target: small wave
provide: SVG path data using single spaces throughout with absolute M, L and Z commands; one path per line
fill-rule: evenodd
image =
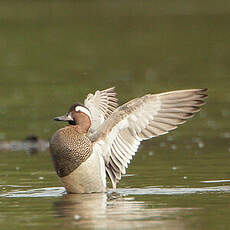
M 181 195 L 185 194 L 204 193 L 211 193 L 220 192 L 229 193 L 230 191 L 230 186 L 218 186 L 214 187 L 210 187 L 192 188 L 186 188 L 182 187 L 178 188 L 169 188 L 157 187 L 135 188 L 119 188 L 115 190 L 112 190 L 112 189 L 108 191 L 109 194 L 114 193 L 114 192 L 120 195 Z M 50 188 L 30 189 L 32 190 L 22 191 L 17 191 L 0 194 L 0 197 L 16 198 L 19 197 L 21 198 L 26 197 L 57 197 L 62 196 L 66 194 L 65 188 L 63 187 L 48 187 Z

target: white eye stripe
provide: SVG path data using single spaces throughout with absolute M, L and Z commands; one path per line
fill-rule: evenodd
M 89 116 L 89 117 L 91 121 L 91 116 L 90 111 L 86 108 L 82 106 L 77 106 L 76 105 L 75 110 L 77 113 L 79 111 L 84 113 Z

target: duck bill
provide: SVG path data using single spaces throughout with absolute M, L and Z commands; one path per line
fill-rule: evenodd
M 68 115 L 65 115 L 57 117 L 54 118 L 55 121 L 73 121 L 72 117 L 71 116 L 67 114 Z

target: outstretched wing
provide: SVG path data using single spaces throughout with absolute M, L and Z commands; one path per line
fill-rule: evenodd
M 172 130 L 176 129 L 178 125 L 184 123 L 187 119 L 192 117 L 194 114 L 200 110 L 200 106 L 204 104 L 204 99 L 207 98 L 206 89 L 192 89 L 188 90 L 181 90 L 152 95 L 146 95 L 140 98 L 136 98 L 118 108 L 114 112 L 102 125 L 99 129 L 90 136 L 91 139 L 94 143 L 94 148 L 102 154 L 105 161 L 107 174 L 108 174 L 112 182 L 113 188 L 115 188 L 117 183 L 121 178 L 121 174 L 125 174 L 129 163 L 135 153 L 136 153 L 141 141 L 154 137 L 165 134 Z
M 108 89 L 100 91 L 99 90 L 94 93 L 96 94 L 88 94 L 88 95 L 84 102 L 84 105 L 90 110 L 92 118 L 90 130 L 89 130 L 91 133 L 95 131 L 112 113 L 118 106 L 118 99 L 116 98 L 115 87 L 113 87 Z

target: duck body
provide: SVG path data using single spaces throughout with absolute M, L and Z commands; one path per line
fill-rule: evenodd
M 66 115 L 54 118 L 57 121 L 67 121 L 69 125 L 56 131 L 52 137 L 50 143 L 50 152 L 56 172 L 68 193 L 83 193 L 106 192 L 106 174 L 112 182 L 113 190 L 121 178 L 121 175 L 126 173 L 126 169 L 128 165 L 137 151 L 141 141 L 166 134 L 170 131 L 175 129 L 196 113 L 200 111 L 200 107 L 205 103 L 204 101 L 207 97 L 206 93 L 207 89 L 197 89 L 179 90 L 157 94 L 149 94 L 132 100 L 118 107 L 116 95 L 113 88 L 95 92 L 95 94 L 89 94 L 85 100 L 83 105 L 78 103 L 71 106 Z
M 102 192 L 106 192 L 105 175 L 105 168 L 103 160 L 101 156 L 95 152 L 93 152 L 93 146 L 91 142 L 87 133 L 79 133 L 78 129 L 74 125 L 70 125 L 60 129 L 54 134 L 50 142 L 50 150 L 52 153 L 52 159 L 57 173 L 61 181 L 66 189 L 68 193 L 81 193 Z
M 52 159 L 57 173 L 61 181 L 66 189 L 68 193 L 81 193 L 102 192 L 106 192 L 106 185 L 105 164 L 102 157 L 98 153 L 93 151 L 93 145 L 87 133 L 79 133 L 78 129 L 74 125 L 70 125 L 60 129 L 54 134 L 50 142 L 50 150 L 52 153 Z

